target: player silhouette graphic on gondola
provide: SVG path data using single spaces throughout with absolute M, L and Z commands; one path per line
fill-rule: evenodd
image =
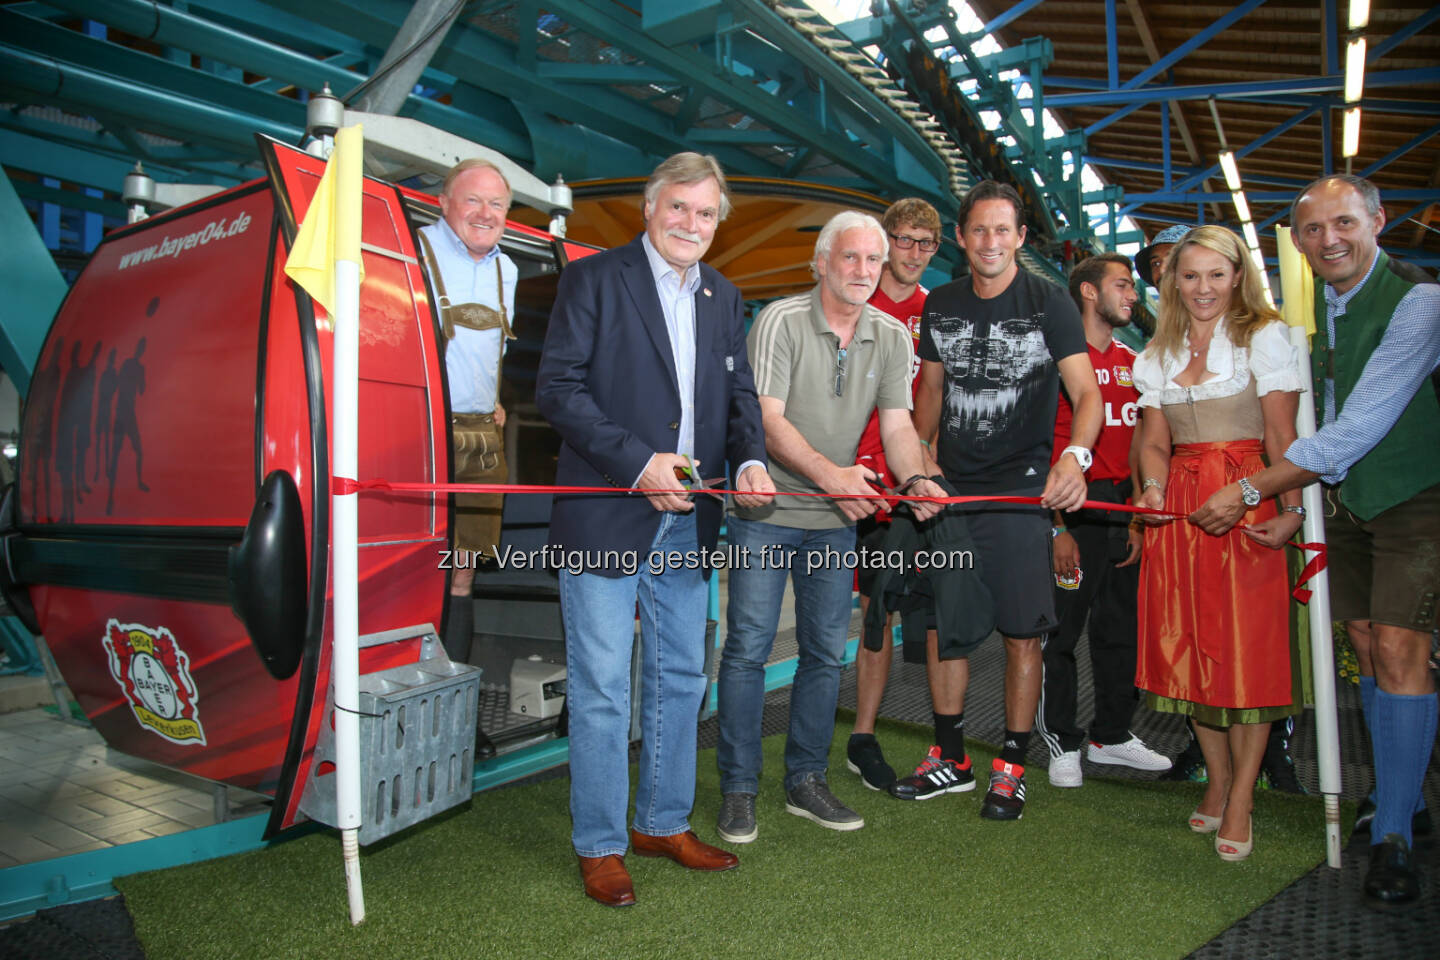
M 64 338 L 59 337 L 47 363 L 35 371 L 27 400 L 27 408 L 33 411 L 35 427 L 26 456 L 26 462 L 34 484 L 32 488 L 32 514 L 37 518 L 50 519 L 53 515 L 50 494 L 50 469 L 55 447 L 55 431 L 54 416 L 61 381 L 60 360 L 65 343 Z M 39 501 L 41 487 L 44 491 L 45 511 L 41 515 Z
M 116 368 L 117 351 L 112 347 L 107 358 L 107 367 L 100 373 L 96 398 L 95 435 L 96 452 L 93 479 L 98 483 L 103 469 L 108 477 L 108 466 L 112 451 L 112 406 L 118 386 L 118 374 Z
M 114 419 L 111 434 L 111 452 L 107 470 L 109 485 L 106 514 L 113 513 L 115 487 L 121 454 L 125 441 L 129 440 L 134 452 L 137 488 L 144 493 L 150 489 L 143 480 L 143 451 L 136 409 L 137 397 L 145 391 L 145 371 L 141 361 L 146 345 L 145 337 L 141 337 L 136 345 L 134 355 L 125 360 L 118 371 L 115 394 Z M 159 299 L 152 300 L 147 310 L 147 315 L 153 315 Z
M 79 340 L 72 347 L 70 368 L 60 389 L 59 404 L 58 434 L 55 440 L 54 460 L 61 484 L 60 522 L 75 522 L 74 508 L 90 490 L 85 481 L 85 460 L 90 444 L 92 411 L 94 400 L 97 362 L 101 349 L 99 342 L 95 344 L 88 363 L 82 362 L 84 348 Z

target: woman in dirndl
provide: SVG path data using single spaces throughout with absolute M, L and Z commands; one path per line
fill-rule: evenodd
M 1191 716 L 1210 777 L 1203 798 L 1188 820 L 1191 830 L 1215 834 L 1216 853 L 1224 860 L 1244 860 L 1253 848 L 1253 796 L 1271 722 L 1301 712 L 1290 652 L 1289 580 L 1283 547 L 1304 520 L 1298 490 L 1251 505 L 1241 524 L 1222 537 L 1211 537 L 1185 520 L 1150 519 L 1142 562 L 1136 685 L 1148 692 L 1151 708 Z M 1258 271 L 1234 232 L 1206 225 L 1191 231 L 1170 253 L 1163 278 L 1156 334 L 1133 368 L 1142 414 L 1138 504 L 1184 517 L 1196 510 L 1209 492 L 1252 475 L 1279 458 L 1293 439 L 1301 381 L 1286 327 L 1264 296 Z

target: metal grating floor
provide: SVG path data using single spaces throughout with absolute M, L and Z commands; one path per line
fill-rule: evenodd
M 1415 851 L 1425 884 L 1420 902 L 1401 912 L 1381 913 L 1367 907 L 1360 889 L 1368 863 L 1368 840 L 1362 837 L 1346 846 L 1339 871 L 1321 864 L 1224 933 L 1190 955 L 1197 960 L 1324 960 L 1433 958 L 1440 954 L 1434 939 L 1440 927 L 1440 841 L 1420 842 Z M 966 705 L 967 737 L 998 745 L 1003 735 L 1003 649 L 997 634 L 971 657 L 971 682 Z M 1343 798 L 1359 802 L 1370 789 L 1369 754 L 1356 685 L 1337 683 Z M 882 716 L 928 725 L 933 721 L 923 666 L 903 663 L 897 657 L 881 708 Z M 1180 717 L 1155 713 L 1142 708 L 1136 711 L 1133 731 L 1161 751 L 1173 756 L 1189 739 Z M 1291 749 L 1298 777 L 1311 793 L 1319 790 L 1312 710 L 1298 719 Z M 1079 716 L 1083 723 L 1093 711 L 1086 641 L 1082 638 L 1076 657 L 1081 672 Z M 778 698 L 774 705 L 767 701 L 765 734 L 785 730 L 788 698 Z M 1440 766 L 1433 757 L 1424 785 L 1430 809 L 1440 809 Z M 843 675 L 839 705 L 853 710 L 855 701 L 854 670 Z M 1154 775 L 1112 766 L 1103 768 L 1103 776 L 1146 779 Z M 1042 767 L 1047 760 L 1043 743 L 1035 736 L 1027 760 Z M 1086 773 L 1100 773 L 1085 760 Z M 897 770 L 908 761 L 893 757 Z

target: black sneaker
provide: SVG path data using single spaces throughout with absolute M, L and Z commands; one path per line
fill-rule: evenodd
M 995 820 L 1017 820 L 1022 818 L 1025 800 L 1024 766 L 1018 764 L 1006 763 L 997 757 L 992 763 L 989 787 L 980 811 L 980 817 Z
M 1197 742 L 1192 739 L 1183 751 L 1175 757 L 1169 770 L 1159 776 L 1158 780 L 1204 783 L 1208 783 L 1208 773 L 1203 754 Z
M 870 789 L 879 791 L 888 789 L 896 780 L 895 770 L 886 762 L 874 734 L 852 734 L 847 745 L 847 767 L 850 771 L 860 775 L 864 784 Z
M 899 799 L 922 800 L 946 794 L 972 791 L 976 787 L 970 756 L 966 756 L 963 764 L 942 757 L 940 746 L 932 746 L 914 774 L 894 781 L 890 788 L 891 794 Z
M 1296 777 L 1293 761 L 1289 753 L 1289 744 L 1288 735 L 1271 735 L 1262 760 L 1262 771 L 1261 787 L 1280 790 L 1285 792 L 1304 795 L 1309 793 Z

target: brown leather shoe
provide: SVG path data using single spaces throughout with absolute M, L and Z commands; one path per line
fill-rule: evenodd
M 738 865 L 738 856 L 700 841 L 693 831 L 667 836 L 653 836 L 631 830 L 632 851 L 639 856 L 668 858 L 689 869 L 707 871 L 721 871 L 731 869 Z
M 615 907 L 633 905 L 635 901 L 633 885 L 621 855 L 609 855 L 597 858 L 578 856 L 585 894 L 603 905 Z

